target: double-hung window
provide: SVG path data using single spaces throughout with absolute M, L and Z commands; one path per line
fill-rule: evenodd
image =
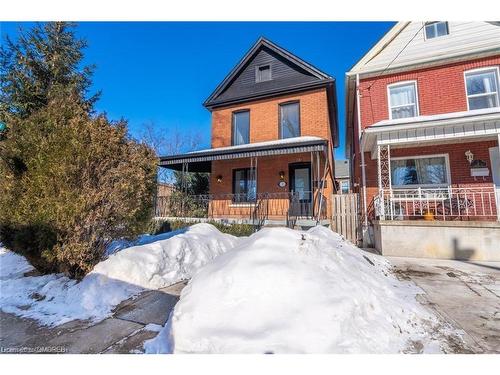
M 487 69 L 482 69 L 473 71 L 465 72 L 466 90 L 469 110 L 497 107 L 499 106 L 499 85 L 498 68 L 489 68 Z
M 246 168 L 244 169 L 237 169 L 233 170 L 233 202 L 237 203 L 254 202 L 256 199 L 256 183 L 254 169 Z
M 279 106 L 280 113 L 280 138 L 282 139 L 296 137 L 300 137 L 300 111 L 299 102 L 293 102 L 289 103 L 284 103 Z
M 449 170 L 447 158 L 444 154 L 439 156 L 419 157 L 397 158 L 391 158 L 391 181 L 393 187 L 418 186 L 441 186 L 449 184 Z
M 232 144 L 236 145 L 249 144 L 250 118 L 250 112 L 247 110 L 241 111 L 233 112 L 233 117 Z
M 397 83 L 388 86 L 389 98 L 389 103 L 390 119 L 396 119 L 414 117 L 418 116 L 418 110 L 417 91 L 416 82 L 406 82 L 402 83 Z
M 435 21 L 431 22 L 426 22 L 425 27 L 425 35 L 426 39 L 431 39 L 449 34 L 449 31 L 448 22 L 444 21 Z

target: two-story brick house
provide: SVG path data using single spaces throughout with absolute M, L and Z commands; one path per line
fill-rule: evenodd
M 210 172 L 210 195 L 193 199 L 202 199 L 206 205 L 204 215 L 210 218 L 252 222 L 258 219 L 260 223 L 271 222 L 283 223 L 287 220 L 306 220 L 318 222 L 328 218 L 328 197 L 333 193 L 333 149 L 338 142 L 336 93 L 334 79 L 291 53 L 264 38 L 260 38 L 203 104 L 211 112 L 212 120 L 211 149 L 161 157 L 161 166 L 179 171 Z
M 500 135 L 500 89 L 499 77 L 500 55 L 500 25 L 495 22 L 399 22 L 346 74 L 346 153 L 352 164 L 352 183 L 361 196 L 364 243 L 375 245 L 385 254 L 484 259 L 500 259 L 499 213 L 500 165 L 499 143 Z

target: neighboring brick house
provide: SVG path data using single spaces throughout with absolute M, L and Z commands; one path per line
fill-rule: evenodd
M 366 245 L 374 245 L 386 254 L 484 259 L 500 259 L 500 235 L 498 202 L 500 186 L 500 102 L 499 77 L 500 55 L 500 25 L 496 22 L 399 22 L 346 74 L 346 154 L 352 165 L 352 186 L 360 192 L 362 205 L 363 239 Z M 412 230 L 422 234 L 422 240 L 411 237 Z
M 203 104 L 212 114 L 211 148 L 181 155 L 161 157 L 161 166 L 172 169 L 210 173 L 210 193 L 206 198 L 206 217 L 247 222 L 251 221 L 284 223 L 292 218 L 317 222 L 328 219 L 329 197 L 334 192 L 333 175 L 333 149 L 338 143 L 336 91 L 334 79 L 296 56 L 264 38 L 260 38 Z

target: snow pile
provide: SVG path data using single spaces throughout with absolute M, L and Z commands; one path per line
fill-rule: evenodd
M 239 243 L 236 248 L 219 257 L 199 271 L 184 289 L 171 318 L 156 340 L 148 343 L 147 352 L 170 351 L 178 353 L 393 353 L 412 351 L 437 352 L 441 348 L 431 332 L 438 330 L 438 319 L 415 300 L 415 296 L 420 290 L 412 284 L 399 281 L 392 275 L 389 263 L 382 257 L 364 253 L 329 229 L 317 227 L 304 233 L 284 228 L 272 228 L 264 229 Z
M 29 264 L 25 258 L 6 249 L 0 246 L 0 280 L 18 277 L 29 271 L 33 270 L 33 267 Z
M 35 277 L 22 277 L 22 271 L 28 269 L 24 258 L 4 249 L 0 256 L 2 275 L 7 274 L 0 281 L 0 307 L 3 311 L 21 316 L 35 319 L 46 325 L 58 325 L 75 319 L 99 321 L 110 315 L 113 308 L 122 301 L 135 295 L 146 289 L 156 289 L 168 286 L 182 280 L 190 278 L 198 269 L 222 253 L 235 246 L 238 238 L 220 232 L 210 224 L 197 224 L 185 231 L 170 238 L 128 248 L 115 253 L 96 265 L 91 273 L 78 283 L 60 274 L 54 274 Z M 16 271 L 8 271 L 9 268 Z

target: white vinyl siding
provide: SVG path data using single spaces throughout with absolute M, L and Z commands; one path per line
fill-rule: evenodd
M 418 116 L 418 106 L 416 82 L 405 82 L 403 83 L 397 83 L 388 86 L 389 106 L 389 110 L 390 118 L 393 119 L 405 118 Z
M 379 53 L 363 65 L 358 67 L 354 72 L 359 71 L 383 70 L 390 64 L 391 68 L 413 64 L 417 64 L 432 59 L 443 59 L 461 55 L 479 53 L 483 51 L 491 51 L 497 49 L 500 44 L 500 26 L 491 22 L 448 22 L 449 32 L 449 36 L 430 39 L 425 38 L 423 23 L 415 20 L 408 25 Z
M 499 85 L 498 68 L 488 68 L 486 69 L 482 69 L 466 72 L 465 73 L 466 92 L 467 96 L 469 110 L 498 107 L 499 105 Z

